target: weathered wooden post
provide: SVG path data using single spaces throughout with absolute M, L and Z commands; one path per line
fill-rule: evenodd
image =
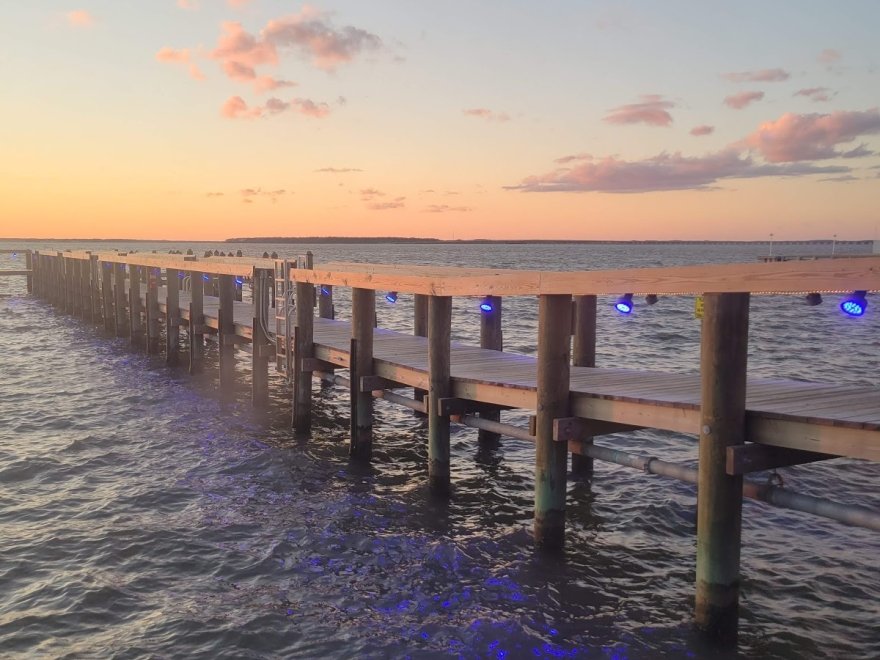
M 498 296 L 487 296 L 480 305 L 487 305 L 489 309 L 481 308 L 480 321 L 480 348 L 503 351 L 502 306 L 502 298 Z M 481 446 L 490 447 L 496 447 L 500 441 L 500 434 L 480 429 L 478 433 L 478 441 Z M 500 411 L 496 409 L 480 413 L 481 418 L 496 422 L 500 422 Z
M 272 271 L 255 267 L 253 271 L 253 307 L 254 311 L 253 322 L 252 349 L 252 402 L 254 407 L 261 408 L 268 406 L 269 399 L 268 390 L 268 370 L 269 358 L 272 353 L 272 343 L 267 331 L 269 324 L 269 308 L 270 291 L 269 284 L 272 277 Z
M 429 296 L 424 294 L 414 294 L 414 323 L 413 332 L 414 336 L 427 337 L 428 331 L 428 302 Z M 419 388 L 414 388 L 413 394 L 415 399 L 420 402 L 424 402 L 428 392 Z M 426 414 L 419 411 L 414 411 L 415 417 L 426 417 Z
M 102 323 L 103 312 L 102 293 L 101 289 L 102 283 L 100 268 L 97 254 L 91 254 L 89 261 L 91 306 L 92 322 L 97 325 Z
M 146 306 L 145 314 L 146 320 L 146 352 L 151 355 L 155 355 L 159 353 L 160 338 L 160 322 L 159 318 L 160 314 L 158 298 L 158 284 L 160 269 L 147 266 L 146 271 L 147 275 Z
M 325 319 L 334 319 L 335 317 L 333 302 L 333 289 L 332 285 L 318 285 L 319 317 Z
M 372 448 L 373 399 L 370 392 L 361 392 L 360 379 L 365 376 L 373 375 L 373 338 L 375 311 L 375 291 L 367 289 L 353 288 L 352 293 L 352 348 L 354 355 L 350 365 L 351 393 L 351 412 L 350 455 L 356 459 L 367 461 L 371 460 Z
M 129 334 L 131 344 L 138 347 L 142 346 L 144 339 L 144 331 L 142 319 L 142 304 L 140 296 L 141 274 L 142 267 L 129 263 Z
M 742 496 L 743 490 L 742 475 L 733 476 L 726 474 L 726 451 L 728 446 L 745 444 L 745 413 L 749 309 L 749 293 L 704 294 L 704 312 L 701 343 L 701 428 L 699 442 L 696 586 L 696 623 L 711 638 L 724 644 L 735 643 L 737 637 Z
M 113 306 L 113 298 L 112 281 L 113 273 L 112 268 L 113 264 L 106 262 L 101 262 L 100 267 L 101 273 L 102 293 L 104 330 L 108 333 L 113 333 L 116 321 Z
M 90 271 L 90 254 L 88 259 L 78 259 L 77 262 L 79 278 L 79 285 L 80 301 L 78 315 L 85 320 L 92 320 L 92 314 L 91 288 Z
M 300 434 L 307 434 L 311 431 L 312 383 L 312 374 L 311 370 L 304 368 L 305 361 L 314 356 L 314 295 L 315 289 L 313 285 L 305 282 L 296 282 L 296 326 L 294 348 L 294 375 L 293 428 Z
M 30 250 L 25 250 L 25 266 L 28 271 L 30 271 L 26 276 L 26 289 L 27 293 L 32 293 L 33 291 L 34 260 Z
M 170 366 L 176 366 L 179 362 L 180 332 L 180 299 L 179 295 L 181 270 L 166 267 L 166 312 L 165 316 L 166 336 L 166 363 Z
M 574 366 L 589 367 L 595 367 L 597 306 L 597 297 L 593 295 L 574 296 L 573 344 L 572 362 Z M 578 453 L 571 453 L 571 471 L 575 475 L 586 477 L 592 476 L 594 464 L 592 458 Z M 580 439 L 583 445 L 589 445 L 593 443 L 592 437 L 585 437 Z
M 204 349 L 204 277 L 201 271 L 190 271 L 191 283 L 191 299 L 189 307 L 189 314 L 188 337 L 190 349 L 189 362 L 189 374 L 195 374 L 201 372 Z
M 450 421 L 448 415 L 442 415 L 439 403 L 440 399 L 451 397 L 451 369 L 450 362 L 451 340 L 451 296 L 430 296 L 428 304 L 428 352 L 429 374 L 428 436 L 429 486 L 435 494 L 448 495 L 450 488 Z
M 234 397 L 235 389 L 235 344 L 236 340 L 234 322 L 235 277 L 231 275 L 219 275 L 218 281 L 219 293 L 219 304 L 218 319 L 219 333 L 218 337 L 219 351 L 219 365 L 221 393 L 225 398 L 230 399 Z
M 553 441 L 553 420 L 570 416 L 569 394 L 570 384 L 570 344 L 572 303 L 570 295 L 540 295 L 539 300 L 539 313 L 537 381 L 535 504 L 534 538 L 539 546 L 551 550 L 560 550 L 564 546 L 565 532 L 565 507 L 567 472 L 567 443 Z
M 126 274 L 126 265 L 123 263 L 114 263 L 113 267 L 115 279 L 114 294 L 115 292 L 115 329 L 117 337 L 125 337 L 128 333 L 127 321 L 128 319 L 126 289 L 125 290 Z

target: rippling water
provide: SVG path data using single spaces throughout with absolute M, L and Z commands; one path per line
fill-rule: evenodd
M 564 560 L 535 553 L 530 538 L 534 448 L 509 439 L 497 451 L 477 449 L 474 430 L 453 430 L 453 498 L 445 504 L 426 491 L 426 433 L 423 423 L 401 409 L 377 402 L 374 463 L 366 467 L 348 463 L 346 393 L 316 387 L 316 428 L 311 441 L 294 441 L 288 429 L 289 389 L 273 374 L 271 411 L 258 415 L 248 405 L 246 354 L 241 354 L 241 395 L 230 405 L 218 400 L 215 355 L 209 348 L 207 373 L 196 379 L 162 364 L 25 294 L 23 280 L 0 280 L 0 654 L 4 657 L 202 657 L 206 658 L 341 657 L 567 657 L 590 658 L 718 657 L 691 630 L 695 552 L 695 492 L 689 485 L 598 462 L 593 483 L 570 483 L 568 549 Z M 872 532 L 748 501 L 744 505 L 740 655 L 747 657 L 875 657 L 880 646 L 877 561 L 880 537 Z M 750 374 L 880 386 L 880 313 L 872 307 L 862 320 L 842 318 L 834 296 L 817 308 L 783 296 L 752 299 Z M 760 247 L 747 246 L 443 246 L 315 246 L 316 259 L 519 267 L 594 268 L 753 260 Z M 699 328 L 693 319 L 691 298 L 666 299 L 625 319 L 600 306 L 598 363 L 692 373 L 698 366 Z M 879 465 L 842 459 L 781 471 L 793 490 L 880 508 Z M 602 442 L 675 461 L 695 463 L 695 440 L 670 433 L 641 431 L 604 438 Z M 536 303 L 530 299 L 505 300 L 505 343 L 509 351 L 535 352 Z M 455 299 L 455 337 L 473 341 L 480 325 L 473 300 Z M 403 295 L 398 306 L 383 309 L 383 325 L 408 330 L 412 303 Z M 349 313 L 343 291 L 336 302 L 342 319 Z M 511 413 L 504 420 L 524 425 L 526 416 Z M 12 267 L 13 258 L 0 254 L 0 268 Z M 246 254 L 273 247 L 249 245 Z M 52 246 L 107 249 L 107 245 Z

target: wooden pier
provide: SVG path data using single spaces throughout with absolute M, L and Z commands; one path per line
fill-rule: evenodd
M 293 263 L 275 260 L 77 252 L 28 253 L 27 288 L 58 309 L 85 319 L 151 353 L 163 353 L 171 366 L 181 361 L 181 339 L 187 339 L 189 372 L 200 371 L 205 336 L 218 340 L 220 380 L 224 393 L 233 391 L 235 350 L 250 347 L 254 406 L 265 406 L 268 400 L 268 369 L 272 358 L 293 385 L 292 424 L 299 435 L 311 431 L 312 383 L 318 378 L 350 389 L 350 453 L 354 461 L 372 459 L 373 398 L 382 397 L 426 416 L 430 489 L 442 496 L 450 494 L 450 424 L 459 423 L 480 429 L 479 442 L 492 444 L 501 434 L 535 443 L 535 541 L 554 551 L 564 547 L 568 453 L 572 454 L 572 476 L 590 475 L 594 459 L 610 461 L 699 484 L 696 574 L 696 623 L 711 636 L 726 642 L 736 638 L 742 497 L 746 496 L 880 530 L 880 512 L 836 504 L 743 479 L 750 472 L 844 456 L 880 462 L 880 388 L 748 378 L 746 360 L 751 295 L 880 291 L 880 257 L 606 271 L 558 272 L 354 264 L 314 264 L 309 258 Z M 699 375 L 673 374 L 595 367 L 596 296 L 625 294 L 702 295 L 705 301 Z M 594 444 L 597 436 L 641 428 L 663 429 L 699 437 L 699 470 Z M 538 296 L 539 320 L 536 358 L 503 351 L 501 302 L 504 296 Z M 376 327 L 376 295 L 391 291 L 416 295 L 412 335 Z M 478 347 L 451 341 L 453 296 L 473 296 L 486 300 Z M 352 288 L 351 321 L 335 320 L 333 290 Z M 500 423 L 500 409 L 534 410 L 530 429 Z

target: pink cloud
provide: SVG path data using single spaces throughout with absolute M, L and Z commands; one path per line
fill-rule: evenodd
M 251 3 L 253 0 L 227 0 L 228 5 L 233 8 L 242 8 Z
M 234 81 L 253 84 L 255 91 L 259 93 L 284 88 L 293 87 L 297 84 L 291 81 L 275 79 L 274 77 L 266 75 L 259 76 L 253 67 L 249 66 L 237 61 L 232 60 L 228 60 L 223 63 L 223 69 L 228 78 Z
M 278 64 L 278 53 L 273 43 L 262 38 L 258 39 L 243 29 L 240 23 L 232 21 L 227 21 L 222 24 L 223 33 L 219 38 L 216 46 L 210 57 L 222 61 L 225 67 L 228 62 L 234 62 L 242 66 L 253 68 L 262 64 Z
M 603 120 L 609 123 L 616 124 L 630 124 L 643 123 L 654 126 L 670 126 L 674 120 L 667 110 L 676 106 L 673 102 L 666 100 L 660 95 L 643 95 L 639 103 L 629 104 L 613 108 Z
M 68 24 L 74 27 L 89 27 L 95 24 L 95 20 L 92 14 L 86 10 L 72 10 L 65 14 Z
M 780 82 L 790 79 L 790 73 L 780 68 L 768 69 L 740 72 L 735 72 L 723 74 L 722 77 L 733 82 Z
M 190 60 L 190 52 L 188 48 L 180 49 L 176 49 L 169 47 L 163 47 L 155 55 L 156 60 L 160 62 L 173 63 L 188 63 Z
M 195 10 L 199 8 L 199 0 L 177 0 L 177 6 L 182 9 L 189 10 Z
M 803 163 L 776 165 L 755 163 L 749 156 L 742 156 L 734 148 L 700 157 L 687 157 L 677 153 L 671 154 L 665 153 L 640 161 L 627 161 L 611 156 L 599 159 L 589 159 L 571 168 L 561 168 L 546 174 L 528 177 L 519 184 L 507 188 L 529 192 L 582 192 L 635 193 L 678 190 L 709 190 L 720 180 L 780 176 L 792 177 L 813 174 L 844 174 L 850 171 L 847 167 L 818 167 Z
M 880 133 L 880 111 L 875 108 L 864 111 L 840 111 L 829 114 L 804 114 L 786 113 L 776 120 L 762 123 L 756 131 L 744 139 L 743 144 L 759 152 L 767 161 L 775 163 L 846 157 L 858 157 L 870 154 L 863 146 L 846 152 L 838 152 L 836 146 L 854 141 L 859 136 Z
M 823 49 L 817 58 L 819 62 L 827 64 L 832 64 L 838 62 L 842 57 L 841 52 L 835 49 Z
M 377 202 L 366 205 L 368 209 L 377 211 L 397 209 L 405 206 L 404 200 L 407 198 L 403 197 L 396 197 L 393 201 L 385 202 Z
M 569 155 L 558 158 L 554 160 L 555 163 L 562 164 L 566 164 L 577 160 L 581 160 L 585 159 L 588 160 L 592 159 L 592 155 L 583 153 L 581 154 L 577 154 Z
M 245 101 L 239 96 L 232 96 L 227 99 L 221 108 L 221 115 L 226 118 L 233 119 L 250 119 L 262 116 L 263 112 L 262 108 L 258 107 L 249 107 Z
M 690 130 L 690 134 L 694 136 L 704 136 L 712 134 L 715 131 L 714 126 L 708 125 L 698 125 Z
M 804 96 L 815 102 L 828 102 L 834 94 L 828 88 L 822 87 L 815 87 L 813 88 L 806 88 L 796 91 L 792 96 Z
M 298 14 L 269 21 L 261 34 L 263 40 L 275 47 L 285 47 L 298 50 L 302 53 L 311 57 L 314 65 L 323 70 L 332 71 L 341 64 L 350 62 L 363 52 L 380 50 L 382 43 L 381 39 L 376 35 L 362 29 L 351 26 L 337 28 L 319 12 L 309 7 L 304 7 L 302 11 Z
M 300 113 L 307 116 L 318 119 L 323 118 L 329 115 L 331 111 L 328 103 L 316 103 L 309 99 L 298 98 L 292 101 L 293 108 Z
M 469 212 L 473 210 L 472 207 L 462 206 L 438 205 L 430 205 L 424 209 L 424 212 L 435 213 L 458 212 Z
M 510 116 L 505 113 L 500 113 L 484 108 L 472 108 L 463 110 L 462 113 L 467 116 L 474 117 L 497 122 L 505 122 L 510 120 Z
M 758 91 L 753 91 L 749 92 L 743 92 L 725 97 L 724 104 L 733 109 L 742 109 L 754 102 L 764 98 L 764 92 Z

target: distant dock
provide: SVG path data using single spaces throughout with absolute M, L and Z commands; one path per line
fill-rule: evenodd
M 746 365 L 750 296 L 864 291 L 880 292 L 880 257 L 769 257 L 762 263 L 578 272 L 522 271 L 343 263 L 315 265 L 311 253 L 295 260 L 172 256 L 143 253 L 33 252 L 24 250 L 27 268 L 2 274 L 27 277 L 27 289 L 63 312 L 90 322 L 194 374 L 203 368 L 204 341 L 209 338 L 219 345 L 219 382 L 226 396 L 237 378 L 235 351 L 250 351 L 253 405 L 267 406 L 270 362 L 293 383 L 292 425 L 298 435 L 310 434 L 315 379 L 348 389 L 350 453 L 354 461 L 372 459 L 375 397 L 407 407 L 427 420 L 428 480 L 434 493 L 450 495 L 450 424 L 461 424 L 480 430 L 477 442 L 491 447 L 504 435 L 535 444 L 534 536 L 538 545 L 552 550 L 564 547 L 569 453 L 573 478 L 590 477 L 594 460 L 608 461 L 698 485 L 695 621 L 715 639 L 735 640 L 737 626 L 741 513 L 743 496 L 880 531 L 880 512 L 794 493 L 780 485 L 744 480 L 748 473 L 844 456 L 880 462 L 880 388 L 748 378 Z M 704 302 L 699 375 L 677 374 L 599 367 L 595 363 L 597 295 L 702 295 Z M 662 429 L 699 437 L 699 469 L 593 443 L 599 436 L 643 428 Z M 505 296 L 537 296 L 539 312 L 536 358 L 503 351 L 502 307 Z M 451 341 L 453 296 L 471 296 L 482 300 L 479 346 Z M 377 328 L 376 296 L 399 294 L 415 296 L 412 334 Z M 333 293 L 339 287 L 351 288 L 350 321 L 336 320 Z M 511 409 L 534 410 L 528 429 L 500 422 L 500 412 Z

